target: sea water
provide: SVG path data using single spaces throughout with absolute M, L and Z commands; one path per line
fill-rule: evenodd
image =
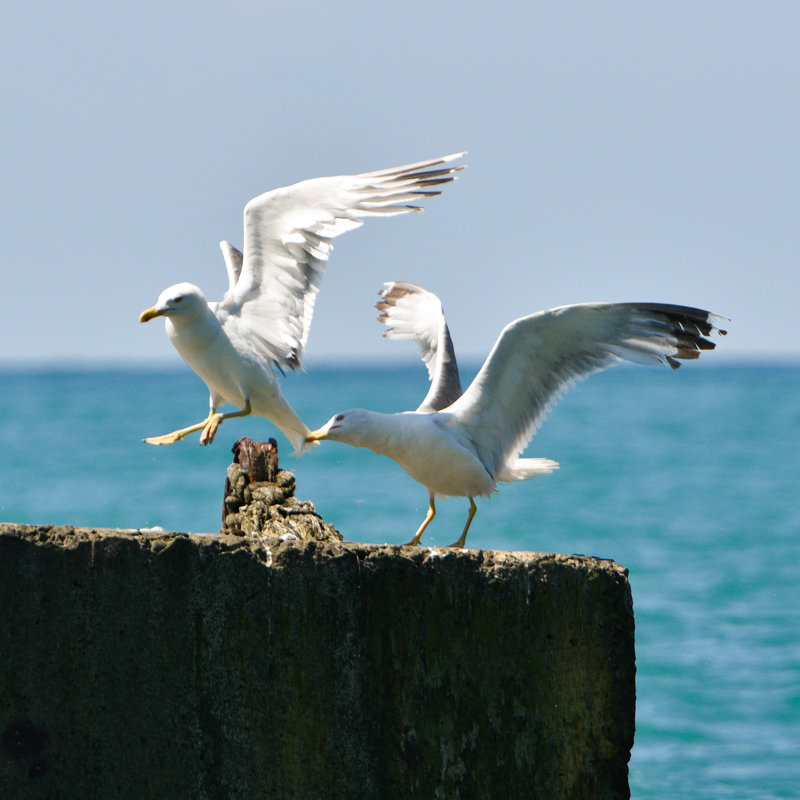
M 678 370 L 626 367 L 601 373 L 572 389 L 551 413 L 525 453 L 560 461 L 561 470 L 528 482 L 504 485 L 494 497 L 480 500 L 467 544 L 472 547 L 588 554 L 616 560 L 629 569 L 636 617 L 637 728 L 629 778 L 634 798 L 800 798 L 800 375 L 800 368 L 776 366 L 688 366 Z M 291 456 L 289 443 L 263 419 L 226 420 L 212 446 L 198 447 L 197 435 L 170 447 L 151 447 L 140 440 L 201 420 L 207 411 L 207 395 L 200 381 L 183 367 L 174 370 L 108 369 L 41 371 L 4 370 L 0 377 L 0 520 L 21 522 L 211 532 L 219 530 L 225 472 L 237 437 L 278 438 L 282 466 L 296 471 L 298 498 L 313 500 L 319 512 L 349 540 L 398 543 L 409 539 L 425 515 L 427 492 L 387 459 L 336 443 L 324 443 L 299 460 Z M 283 381 L 286 396 L 309 426 L 318 427 L 337 411 L 359 406 L 388 412 L 414 408 L 428 390 L 422 366 L 319 366 Z M 467 501 L 456 497 L 437 502 L 438 513 L 422 544 L 445 545 L 457 538 L 466 518 Z

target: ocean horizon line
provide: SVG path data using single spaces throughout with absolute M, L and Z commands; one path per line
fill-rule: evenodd
M 44 358 L 40 360 L 26 361 L 14 359 L 0 359 L 0 374 L 113 373 L 139 373 L 143 372 L 160 373 L 174 373 L 186 371 L 187 367 L 182 360 L 166 358 L 157 360 L 127 359 L 79 358 L 69 360 Z M 424 369 L 418 357 L 414 354 L 410 356 L 396 355 L 385 357 L 376 356 L 308 358 L 298 373 L 321 369 L 344 369 L 348 370 L 371 369 Z M 762 369 L 766 368 L 789 369 L 800 369 L 800 354 L 725 355 L 721 354 L 683 365 L 692 369 L 714 370 L 729 369 Z M 468 357 L 458 360 L 463 370 L 477 370 L 483 362 L 482 357 Z M 641 370 L 640 365 L 622 363 L 619 368 Z

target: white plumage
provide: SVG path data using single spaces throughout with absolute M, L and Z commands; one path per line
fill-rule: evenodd
M 423 210 L 414 201 L 441 193 L 435 187 L 451 182 L 462 166 L 445 166 L 465 154 L 460 153 L 394 168 L 356 175 L 312 179 L 261 194 L 248 202 L 244 210 L 244 240 L 243 253 L 227 242 L 220 242 L 230 283 L 221 303 L 207 302 L 200 288 L 190 283 L 176 284 L 163 291 L 155 305 L 140 314 L 141 323 L 164 315 L 168 337 L 189 366 L 205 381 L 210 393 L 210 412 L 203 421 L 166 435 L 144 439 L 150 444 L 171 444 L 201 429 L 200 444 L 210 444 L 222 419 L 253 413 L 266 418 L 278 426 L 299 450 L 310 432 L 283 397 L 274 370 L 295 370 L 301 366 L 317 293 L 334 237 L 360 226 L 365 217 L 394 215 Z M 225 401 L 240 409 L 223 415 L 216 410 Z
M 553 471 L 559 464 L 544 458 L 519 458 L 554 401 L 576 380 L 625 360 L 640 363 L 666 364 L 677 369 L 680 359 L 693 359 L 716 345 L 705 337 L 718 328 L 722 318 L 691 307 L 649 303 L 587 303 L 560 307 L 516 319 L 504 328 L 474 381 L 465 392 L 445 405 L 396 414 L 383 414 L 359 409 L 342 412 L 309 436 L 309 441 L 336 440 L 389 456 L 429 491 L 429 512 L 410 543 L 416 545 L 434 515 L 436 495 L 468 496 L 471 507 L 466 524 L 455 546 L 462 547 L 476 509 L 473 497 L 493 494 L 498 482 L 522 480 Z M 394 325 L 394 337 L 416 341 L 433 377 L 447 373 L 451 395 L 458 375 L 449 335 L 443 336 L 444 314 L 428 292 L 410 284 L 395 283 L 384 289 L 380 320 Z M 437 362 L 446 357 L 449 367 Z

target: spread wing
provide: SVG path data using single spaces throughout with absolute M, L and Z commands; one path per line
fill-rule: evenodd
M 405 282 L 389 282 L 379 293 L 382 299 L 375 305 L 381 313 L 377 319 L 388 326 L 382 335 L 387 338 L 413 341 L 417 344 L 420 356 L 427 368 L 431 386 L 418 411 L 438 411 L 456 401 L 462 393 L 458 367 L 453 345 L 440 300 L 436 295 L 414 284 Z
M 460 153 L 394 168 L 361 174 L 313 179 L 270 191 L 248 201 L 244 211 L 244 258 L 240 276 L 219 305 L 217 312 L 223 325 L 234 324 L 239 335 L 246 337 L 263 357 L 281 368 L 296 369 L 300 367 L 317 293 L 334 238 L 361 225 L 365 217 L 394 215 L 423 210 L 415 202 L 441 193 L 436 187 L 452 182 L 462 166 L 448 166 L 449 162 L 461 157 Z
M 517 319 L 505 327 L 477 376 L 461 398 L 447 409 L 474 443 L 484 464 L 495 477 L 523 450 L 553 403 L 577 380 L 625 360 L 640 363 L 667 364 L 673 368 L 680 367 L 679 359 L 697 359 L 703 350 L 713 349 L 716 344 L 705 338 L 714 330 L 726 333 L 718 327 L 722 319 L 706 311 L 687 307 L 649 303 L 589 303 L 559 307 Z

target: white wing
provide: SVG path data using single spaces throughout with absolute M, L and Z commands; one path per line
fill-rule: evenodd
M 440 300 L 436 295 L 414 284 L 406 282 L 390 282 L 378 293 L 383 299 L 375 305 L 382 312 L 377 319 L 388 326 L 382 335 L 387 338 L 413 341 L 417 344 L 420 356 L 427 368 L 431 386 L 418 411 L 436 411 L 450 405 L 461 396 L 462 390 L 454 349 Z
M 673 368 L 680 366 L 678 359 L 698 359 L 701 350 L 713 349 L 716 345 L 704 337 L 714 330 L 726 333 L 718 327 L 722 319 L 706 311 L 680 306 L 645 303 L 604 304 L 589 303 L 559 307 L 518 319 L 506 326 L 476 378 L 460 399 L 447 409 L 477 447 L 480 457 L 493 476 L 500 475 L 528 443 L 550 407 L 576 380 L 625 360 L 641 363 L 669 364 Z
M 265 193 L 249 201 L 244 209 L 244 261 L 239 279 L 220 304 L 217 312 L 223 324 L 233 316 L 239 333 L 253 343 L 261 354 L 281 368 L 295 369 L 300 366 L 323 270 L 332 248 L 332 238 L 362 225 L 363 217 L 400 214 L 423 210 L 412 202 L 441 193 L 431 187 L 451 182 L 462 167 L 442 166 L 464 154 L 460 153 L 394 168 L 356 175 L 312 179 Z
M 237 283 L 241 273 L 243 264 L 243 254 L 233 245 L 229 242 L 222 240 L 220 244 L 224 259 L 229 282 L 228 292 L 232 291 Z

